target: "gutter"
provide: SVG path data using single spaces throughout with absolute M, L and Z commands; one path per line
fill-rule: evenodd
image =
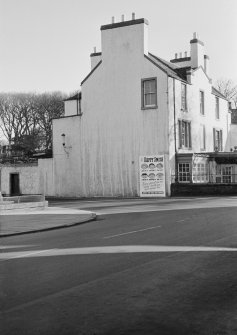
M 178 180 L 178 171 L 177 154 L 177 143 L 176 126 L 176 111 L 175 94 L 175 80 L 173 77 L 173 100 L 174 116 L 174 137 L 175 153 L 175 182 L 179 181 Z

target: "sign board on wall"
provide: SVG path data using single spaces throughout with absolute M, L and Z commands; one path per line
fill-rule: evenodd
M 140 156 L 139 160 L 140 174 L 140 197 L 165 197 L 165 168 L 164 155 L 148 155 L 146 156 Z

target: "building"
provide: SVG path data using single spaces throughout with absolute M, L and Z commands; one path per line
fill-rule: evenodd
M 166 61 L 148 51 L 148 21 L 144 19 L 136 19 L 133 13 L 132 20 L 115 22 L 101 26 L 101 52 L 94 51 L 91 55 L 91 71 L 81 83 L 81 92 L 65 101 L 65 116 L 53 120 L 53 158 L 47 163 L 45 159 L 44 168 L 40 175 L 41 184 L 50 185 L 50 195 L 70 197 L 112 197 L 120 196 L 125 197 L 142 195 L 147 196 L 167 196 L 189 192 L 201 194 L 200 186 L 205 186 L 210 192 L 210 186 L 219 185 L 223 191 L 223 184 L 233 184 L 237 171 L 237 153 L 231 150 L 234 142 L 230 140 L 231 117 L 228 102 L 223 95 L 213 87 L 209 67 L 209 57 L 205 54 L 204 45 L 195 32 L 190 42 L 190 53 L 176 54 L 174 59 Z M 141 160 L 158 160 L 163 159 L 164 174 L 161 178 L 153 164 L 149 173 L 146 172 L 147 164 L 141 164 Z M 151 192 L 141 193 L 141 185 L 151 188 Z M 162 192 L 157 191 L 162 181 Z
M 148 22 L 144 19 L 137 19 L 133 16 L 132 20 L 109 24 L 101 26 L 101 52 L 91 53 L 91 71 L 81 84 L 81 95 L 65 101 L 65 117 L 54 121 L 54 143 L 55 177 L 57 181 L 55 185 L 55 194 L 59 196 L 136 196 L 140 194 L 139 156 L 164 155 L 165 163 L 165 195 L 171 195 L 171 184 L 216 182 L 218 176 L 215 157 L 230 150 L 228 139 L 231 120 L 227 99 L 213 87 L 209 70 L 209 58 L 204 51 L 204 44 L 195 33 L 190 42 L 190 54 L 176 54 L 174 59 L 168 62 L 148 52 Z M 226 168 L 225 173 L 230 171 Z M 61 140 L 65 141 L 63 146 Z

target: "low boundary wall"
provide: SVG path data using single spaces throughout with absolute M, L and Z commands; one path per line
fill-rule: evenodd
M 190 183 L 190 184 L 181 184 L 176 183 L 178 184 L 171 184 L 171 196 L 192 196 L 209 195 L 213 196 L 228 195 L 237 195 L 237 184 L 194 184 Z

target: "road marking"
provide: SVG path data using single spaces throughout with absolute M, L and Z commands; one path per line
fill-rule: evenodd
M 4 246 L 0 246 L 0 250 L 9 249 L 22 248 L 29 247 L 33 247 L 38 245 L 6 245 Z
M 155 227 L 151 227 L 139 230 L 133 231 L 128 232 L 114 235 L 104 237 L 104 239 L 107 239 L 120 236 L 131 234 L 144 231 L 154 229 L 159 228 L 162 226 L 157 226 Z
M 187 220 L 189 218 L 186 218 L 181 220 L 175 221 L 178 222 L 182 222 Z
M 19 253 L 14 252 L 0 253 L 0 258 L 6 261 L 8 260 L 24 258 L 45 257 L 63 256 L 78 255 L 118 254 L 134 253 L 166 253 L 189 252 L 237 252 L 237 248 L 219 247 L 192 246 L 171 246 L 149 245 L 118 245 L 116 246 L 102 246 L 92 247 L 76 248 L 56 249 L 40 250 L 35 252 L 29 253 L 17 252 Z
M 21 252 L 23 251 L 17 252 L 10 252 L 4 253 L 4 252 L 0 254 L 0 259 L 5 260 L 9 260 L 21 258 L 25 258 L 37 255 L 43 253 L 51 252 L 51 251 L 55 249 L 49 249 L 45 250 L 41 250 L 30 252 Z

